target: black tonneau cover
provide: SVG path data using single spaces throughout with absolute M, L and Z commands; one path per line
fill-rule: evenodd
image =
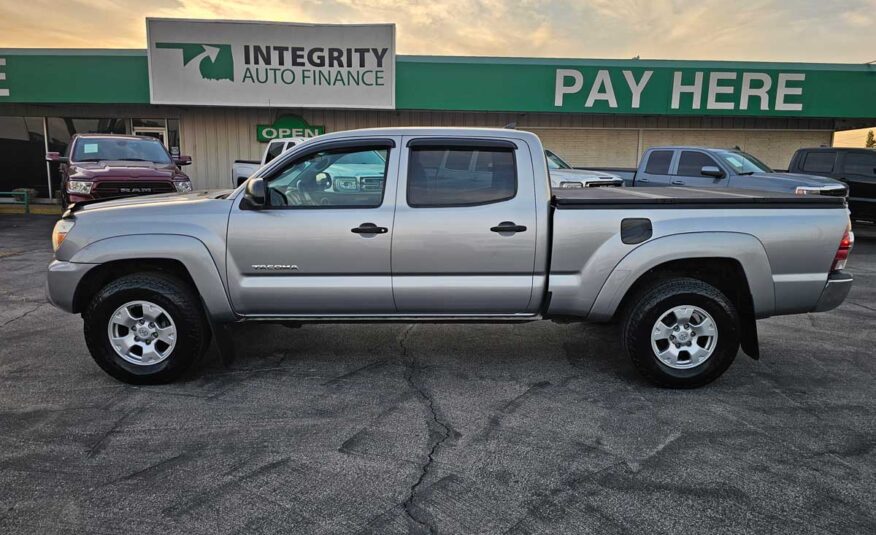
M 842 207 L 846 206 L 846 198 L 840 197 L 813 195 L 798 195 L 774 192 L 724 188 L 666 187 L 627 187 L 601 188 L 553 189 L 552 203 L 559 208 L 602 208 L 625 207 L 672 208 L 676 207 L 697 208 L 778 208 L 782 207 L 795 208 L 813 208 Z

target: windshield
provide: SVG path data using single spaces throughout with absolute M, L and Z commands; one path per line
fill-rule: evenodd
M 720 150 L 713 151 L 738 174 L 767 173 L 772 173 L 773 170 L 756 158 L 746 153 L 740 151 Z
M 549 169 L 571 169 L 571 166 L 568 164 L 558 156 L 549 150 L 545 150 L 545 154 L 547 159 Z
M 100 161 L 104 160 L 115 161 L 143 161 L 164 164 L 171 163 L 170 156 L 159 140 L 126 138 L 88 138 L 81 138 L 77 140 L 72 157 L 72 161 L 77 162 Z

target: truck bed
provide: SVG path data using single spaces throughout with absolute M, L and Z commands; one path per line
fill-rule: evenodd
M 560 209 L 593 208 L 607 208 L 633 206 L 656 208 L 695 207 L 709 208 L 718 205 L 722 208 L 752 208 L 763 207 L 776 208 L 785 206 L 796 208 L 812 208 L 840 207 L 846 205 L 846 200 L 841 197 L 810 195 L 796 195 L 784 193 L 752 190 L 682 187 L 644 187 L 638 188 L 623 187 L 611 188 L 554 189 L 552 200 L 553 205 Z

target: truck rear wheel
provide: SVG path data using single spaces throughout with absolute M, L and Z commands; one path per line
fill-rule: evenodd
M 734 304 L 717 288 L 698 279 L 679 277 L 661 281 L 640 292 L 634 300 L 623 322 L 622 341 L 636 368 L 647 379 L 658 386 L 673 388 L 694 388 L 708 384 L 723 374 L 732 363 L 739 349 L 739 318 Z
M 131 384 L 153 384 L 170 382 L 180 377 L 203 355 L 209 345 L 210 331 L 198 299 L 186 283 L 173 276 L 157 272 L 126 275 L 109 283 L 96 294 L 83 315 L 85 339 L 91 355 L 101 368 L 116 379 Z

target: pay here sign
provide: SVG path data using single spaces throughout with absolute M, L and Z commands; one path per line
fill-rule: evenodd
M 369 108 L 393 109 L 395 105 L 395 26 L 391 24 L 359 25 L 333 25 L 147 18 L 150 99 L 153 104 L 294 107 Z

